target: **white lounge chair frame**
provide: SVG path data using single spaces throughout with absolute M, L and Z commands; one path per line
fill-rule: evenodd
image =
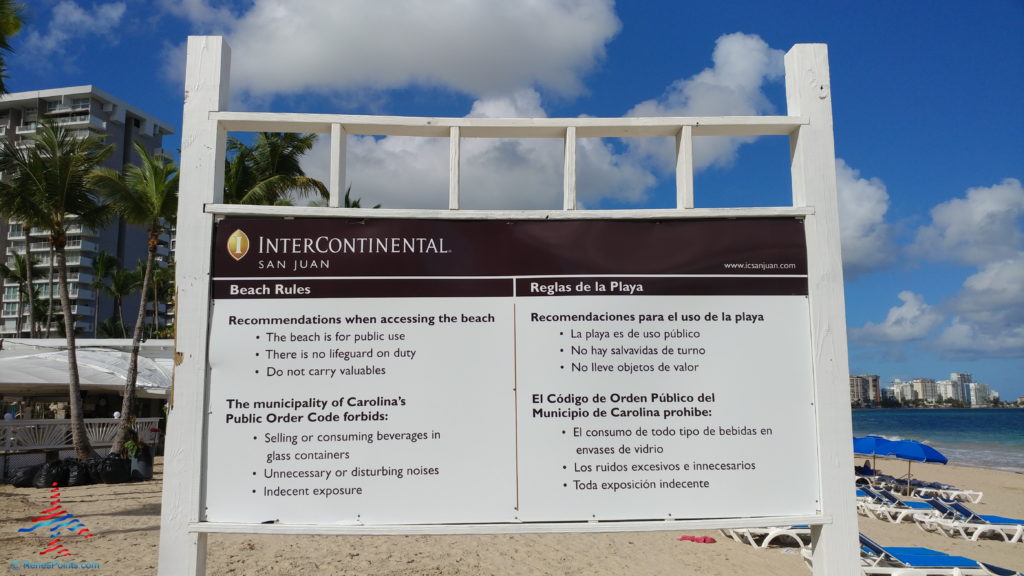
M 913 495 L 920 498 L 938 497 L 948 500 L 953 500 L 968 501 L 972 503 L 979 503 L 983 496 L 983 492 L 978 491 L 954 488 L 929 488 L 919 487 L 912 490 Z
M 760 548 L 769 548 L 775 540 L 779 539 L 791 541 L 801 548 L 809 547 L 811 543 L 811 531 L 809 527 L 782 526 L 771 527 L 722 529 L 722 533 L 736 541 Z
M 998 536 L 1005 542 L 1024 542 L 1024 524 L 1003 524 L 970 522 L 960 519 L 943 518 L 936 515 L 914 518 L 915 523 L 925 531 L 938 531 L 949 537 L 960 537 L 966 540 L 977 541 L 986 536 Z

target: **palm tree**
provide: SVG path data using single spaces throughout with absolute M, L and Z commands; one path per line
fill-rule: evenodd
M 351 184 L 346 190 L 342 205 L 339 207 L 350 208 L 361 208 L 361 198 L 352 199 L 350 194 L 352 189 Z M 327 200 L 323 199 L 311 201 L 309 206 L 326 207 L 327 205 Z M 379 209 L 382 205 L 378 203 L 371 208 L 375 209 Z
M 6 74 L 6 62 L 4 56 L 4 52 L 14 53 L 8 41 L 8 39 L 19 32 L 23 23 L 21 11 L 23 6 L 10 0 L 0 0 L 0 94 L 5 94 L 7 91 L 4 81 L 8 76 Z
M 140 274 L 138 270 L 131 270 L 120 268 L 116 268 L 110 275 L 110 284 L 105 284 L 99 288 L 112 298 L 114 303 L 114 316 L 118 324 L 121 328 L 121 338 L 127 338 L 127 332 L 125 326 L 123 307 L 124 300 L 139 289 L 140 283 Z
M 74 215 L 83 226 L 100 226 L 110 213 L 101 205 L 87 178 L 113 150 L 113 146 L 105 145 L 95 135 L 82 138 L 73 136 L 70 130 L 50 122 L 41 122 L 33 138 L 34 146 L 20 147 L 11 140 L 5 140 L 0 151 L 0 169 L 6 177 L 0 183 L 0 204 L 7 211 L 15 211 L 22 221 L 37 224 L 48 232 L 58 268 L 58 284 L 67 343 L 72 440 L 77 458 L 85 460 L 95 455 L 85 429 L 75 340 L 74 317 L 69 295 L 66 251 L 68 222 Z
M 28 216 L 35 207 L 30 199 L 20 194 L 10 179 L 0 180 L 0 217 L 13 220 L 20 220 L 25 234 L 25 258 L 29 258 L 33 265 L 25 267 L 22 271 L 25 285 L 29 287 L 33 287 L 33 271 L 35 267 L 35 259 L 30 257 L 30 239 L 32 224 Z M 36 292 L 29 288 L 24 291 L 27 299 L 29 314 L 29 338 L 37 338 L 36 325 L 35 302 Z M 6 149 L 6 145 L 0 149 L 0 154 Z
M 155 266 L 153 270 L 152 279 L 152 298 L 151 302 L 152 312 L 152 334 L 155 335 L 160 331 L 159 320 L 159 306 L 160 302 L 167 303 L 171 295 L 171 287 L 174 281 L 174 273 L 173 262 L 166 266 Z
M 104 339 L 122 339 L 129 329 L 125 324 L 119 324 L 116 315 L 111 315 L 98 326 L 97 331 L 97 338 Z
M 28 269 L 31 266 L 35 266 L 36 262 L 29 252 L 24 255 L 14 252 L 12 256 L 12 267 L 0 262 L 0 280 L 15 282 L 18 286 L 18 293 L 16 325 L 15 333 L 20 338 L 23 326 L 24 304 L 29 301 L 30 291 L 30 281 L 31 275 Z M 34 319 L 34 315 L 30 310 L 30 324 Z
M 361 198 L 356 199 L 352 200 L 350 196 L 351 190 L 351 184 L 346 190 L 345 195 L 343 199 L 343 207 L 348 208 L 361 208 Z M 372 207 L 377 210 L 382 206 L 379 203 Z
M 94 174 L 93 181 L 107 199 L 110 207 L 128 223 L 145 226 L 148 232 L 147 257 L 141 283 L 141 296 L 133 334 L 132 349 L 121 410 L 121 423 L 111 448 L 112 454 L 121 452 L 124 442 L 132 432 L 130 425 L 134 415 L 135 391 L 138 372 L 138 359 L 145 321 L 146 299 L 152 280 L 157 248 L 168 225 L 173 224 L 177 214 L 178 182 L 177 165 L 164 155 L 150 155 L 138 142 L 133 146 L 141 159 L 141 166 L 128 165 L 123 176 L 111 170 L 101 170 Z
M 36 318 L 44 318 L 47 312 L 47 307 L 44 303 L 40 293 L 41 292 L 40 288 L 36 287 L 32 289 L 35 293 L 34 303 L 35 309 L 34 313 Z
M 117 257 L 105 251 L 101 250 L 95 259 L 93 265 L 93 278 L 89 285 L 92 290 L 97 294 L 103 292 L 107 280 L 116 268 L 120 268 L 120 262 Z M 94 337 L 98 337 L 99 323 L 99 306 L 97 297 L 97 304 L 94 308 L 94 316 L 93 321 L 94 333 Z
M 45 318 L 46 318 L 45 329 L 45 337 L 49 339 L 51 331 L 53 318 L 53 286 L 55 255 L 52 243 L 49 250 L 49 259 L 47 281 L 47 302 Z
M 226 203 L 273 205 L 289 202 L 292 192 L 303 198 L 313 194 L 326 199 L 329 195 L 326 185 L 318 180 L 306 176 L 300 165 L 300 158 L 311 150 L 317 138 L 317 134 L 275 133 L 258 133 L 252 147 L 235 138 L 228 138 L 228 152 L 234 156 L 226 164 L 224 199 Z

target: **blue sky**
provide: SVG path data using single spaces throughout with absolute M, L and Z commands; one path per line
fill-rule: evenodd
M 12 41 L 8 87 L 13 92 L 91 83 L 180 129 L 185 40 L 189 34 L 224 34 L 232 48 L 232 108 L 236 110 L 439 116 L 573 116 L 785 114 L 781 55 L 797 42 L 829 45 L 852 373 L 878 373 L 883 379 L 923 377 L 947 379 L 950 372 L 969 372 L 1008 399 L 1024 396 L 1024 111 L 1024 5 L 1019 0 L 808 3 L 790 1 L 694 2 L 659 0 L 615 3 L 597 0 L 440 2 L 391 1 L 32 0 L 26 8 L 27 26 Z M 389 207 L 442 207 L 447 191 L 447 142 L 362 137 L 349 143 L 349 173 L 354 196 Z M 516 142 L 463 145 L 463 185 L 466 207 L 558 207 L 561 175 L 561 143 Z M 697 206 L 769 205 L 788 202 L 788 143 L 779 137 L 753 141 L 697 141 Z M 581 142 L 578 175 L 581 202 L 593 208 L 668 207 L 672 194 L 665 142 Z M 308 160 L 308 173 L 327 179 L 326 150 L 318 145 Z M 178 134 L 165 141 L 167 150 L 178 149 Z

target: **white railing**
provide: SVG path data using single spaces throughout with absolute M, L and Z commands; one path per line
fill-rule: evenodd
M 0 420 L 0 451 L 6 453 L 72 449 L 71 419 L 37 419 L 35 420 Z M 85 419 L 86 432 L 93 447 L 106 447 L 111 445 L 120 420 L 112 418 Z M 140 418 L 136 420 L 134 428 L 142 441 L 155 446 L 159 439 L 158 423 L 160 418 Z
M 86 257 L 76 253 L 74 253 L 65 255 L 67 266 L 80 266 L 91 267 L 93 262 L 90 257 Z M 51 264 L 51 259 L 48 255 L 41 258 L 37 261 L 36 267 L 47 267 Z M 54 258 L 53 262 L 56 266 L 56 261 Z
M 346 135 L 433 137 L 449 139 L 449 210 L 458 210 L 460 202 L 460 161 L 462 140 L 477 138 L 540 138 L 561 140 L 564 148 L 563 210 L 576 210 L 576 162 L 577 140 L 585 138 L 641 138 L 674 137 L 676 142 L 676 208 L 693 210 L 693 138 L 705 136 L 791 136 L 809 123 L 809 118 L 800 116 L 611 118 L 457 118 L 366 116 L 333 114 L 310 114 L 231 112 L 217 111 L 208 115 L 223 130 L 245 132 L 273 131 L 294 132 L 313 132 L 331 135 L 331 159 L 329 207 L 338 207 L 343 193 L 342 184 L 345 180 Z M 211 205 L 206 210 L 219 214 L 235 214 L 248 209 L 235 206 Z M 260 212 L 257 208 L 246 213 L 253 214 Z M 792 213 L 800 212 L 798 208 L 787 210 Z
M 74 240 L 68 240 L 66 247 L 67 249 L 78 250 L 83 250 L 89 252 L 97 252 L 97 244 L 93 241 L 78 239 Z

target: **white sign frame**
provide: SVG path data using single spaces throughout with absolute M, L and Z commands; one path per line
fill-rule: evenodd
M 857 523 L 851 479 L 851 416 L 847 399 L 848 367 L 829 74 L 825 44 L 795 45 L 786 56 L 787 116 L 766 117 L 509 119 L 411 118 L 333 115 L 240 113 L 227 111 L 230 50 L 221 37 L 189 37 L 186 73 L 177 246 L 177 344 L 174 389 L 169 415 L 160 542 L 159 574 L 205 575 L 207 533 L 335 534 L 581 532 L 705 529 L 791 524 L 812 525 L 814 574 L 854 574 L 858 572 Z M 211 245 L 217 215 L 511 219 L 746 218 L 786 216 L 804 219 L 807 243 L 809 307 L 820 503 L 816 515 L 667 521 L 385 526 L 309 526 L 203 522 L 206 431 L 204 415 L 208 409 Z M 449 211 L 337 209 L 344 181 L 345 134 L 448 136 L 451 142 Z M 227 131 L 329 132 L 332 144 L 329 208 L 232 206 L 221 203 Z M 459 211 L 459 142 L 465 137 L 535 137 L 565 139 L 564 207 L 562 211 Z M 624 137 L 675 136 L 677 141 L 676 210 L 575 211 L 575 157 L 576 137 Z M 704 135 L 789 135 L 791 146 L 792 206 L 771 208 L 693 209 L 692 138 Z

